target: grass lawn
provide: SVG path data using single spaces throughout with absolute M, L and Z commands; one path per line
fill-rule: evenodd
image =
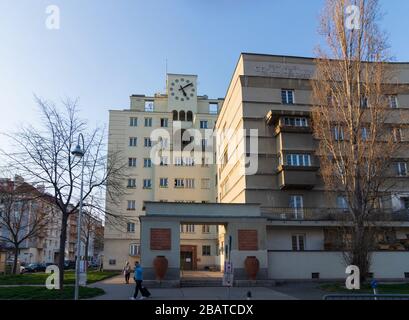
M 57 290 L 49 290 L 44 287 L 38 287 L 21 286 L 17 287 L 0 287 L 0 300 L 68 300 L 74 298 L 74 286 L 66 286 L 63 291 Z M 80 299 L 85 299 L 95 297 L 104 294 L 104 290 L 97 288 L 84 287 L 80 287 Z
M 323 290 L 332 293 L 339 293 L 346 294 L 344 293 L 357 294 L 366 294 L 368 293 L 373 294 L 373 290 L 369 284 L 361 284 L 361 290 L 349 290 L 345 288 L 345 283 L 332 283 L 330 284 L 324 284 L 319 287 Z M 378 294 L 409 294 L 409 283 L 402 283 L 384 284 L 380 283 L 377 289 Z
M 0 275 L 0 285 L 41 285 L 45 284 L 45 280 L 50 275 L 43 272 L 37 273 L 29 273 L 17 275 Z M 88 271 L 87 276 L 87 284 L 89 284 L 109 278 L 115 276 L 119 274 L 119 272 L 107 271 Z M 75 284 L 75 271 L 65 271 L 64 278 L 64 284 Z

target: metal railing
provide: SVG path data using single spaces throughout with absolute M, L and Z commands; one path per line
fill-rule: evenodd
M 347 209 L 331 208 L 300 208 L 278 207 L 262 207 L 262 215 L 272 220 L 289 220 L 326 221 L 348 221 L 351 217 Z M 409 221 L 409 209 L 394 211 L 387 209 L 382 210 L 374 210 L 371 214 L 372 221 Z
M 323 300 L 409 300 L 409 295 L 405 294 L 331 294 L 323 297 Z

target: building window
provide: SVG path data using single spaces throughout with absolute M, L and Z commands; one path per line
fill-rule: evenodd
M 132 257 L 139 256 L 140 254 L 140 245 L 136 244 L 130 244 L 129 249 L 129 255 Z
M 285 117 L 284 120 L 284 125 L 287 126 L 304 127 L 308 127 L 308 119 L 304 117 L 301 118 L 297 117 Z
M 193 112 L 192 111 L 188 111 L 187 114 L 186 120 L 190 122 L 194 121 L 193 120 Z
M 205 120 L 201 120 L 200 123 L 200 129 L 207 129 L 208 127 L 208 121 Z
M 176 157 L 174 160 L 175 164 L 174 162 L 175 166 L 182 166 L 183 162 L 182 158 L 180 157 Z
M 398 108 L 398 100 L 396 95 L 389 95 L 388 98 L 390 108 Z
M 133 127 L 137 127 L 138 123 L 138 118 L 136 117 L 131 117 L 130 120 L 130 126 Z
M 368 108 L 368 98 L 364 96 L 362 98 L 361 96 L 360 103 L 360 107 L 363 108 Z
M 143 179 L 143 188 L 146 189 L 151 189 L 152 187 L 151 183 L 151 179 Z
M 146 118 L 144 119 L 145 123 L 145 127 L 152 127 L 152 118 Z
M 151 139 L 146 137 L 144 139 L 144 147 L 151 147 L 152 145 Z
M 349 209 L 348 208 L 348 204 L 346 199 L 345 196 L 338 196 L 337 199 L 337 208 L 345 210 Z
M 304 251 L 305 249 L 305 235 L 301 234 L 295 234 L 297 235 L 292 235 L 292 250 L 295 251 Z
M 334 134 L 334 140 L 337 141 L 343 141 L 344 139 L 344 131 L 342 127 L 338 126 L 337 126 L 333 128 Z
M 150 158 L 144 158 L 144 167 L 147 168 L 151 168 L 152 166 L 152 162 Z
M 286 157 L 286 165 L 293 166 L 311 166 L 311 156 L 308 154 L 287 154 Z
M 406 210 L 409 210 L 409 197 L 402 197 L 401 200 L 402 204 L 402 208 Z M 409 237 L 408 238 L 409 240 Z
M 168 178 L 160 178 L 160 187 L 165 188 L 169 187 L 168 186 Z
M 193 189 L 195 188 L 194 181 L 195 183 L 195 179 L 188 178 L 187 180 L 186 178 L 186 188 L 189 189 Z
M 127 203 L 127 210 L 136 210 L 136 201 L 134 200 L 128 200 Z
M 188 225 L 184 225 L 184 229 L 186 233 L 194 233 L 195 231 L 195 225 L 193 224 L 186 224 Z
M 176 178 L 174 181 L 174 187 L 177 188 L 184 188 L 184 179 Z
M 303 196 L 301 195 L 291 195 L 290 198 L 290 205 L 289 203 L 290 208 L 292 208 L 295 220 L 296 219 L 302 219 L 303 217 Z
M 137 137 L 130 137 L 129 140 L 129 146 L 132 147 L 136 147 L 137 145 Z
M 144 107 L 145 112 L 153 112 L 154 110 L 154 102 L 152 101 L 145 101 L 145 109 Z
M 160 166 L 168 166 L 168 158 L 167 156 L 164 156 L 160 157 Z
M 281 92 L 282 104 L 294 104 L 294 90 L 284 89 L 282 89 Z
M 161 127 L 168 127 L 168 118 L 161 118 L 160 121 Z
M 366 141 L 368 138 L 368 130 L 365 126 L 364 128 L 361 128 L 361 137 L 363 141 Z
M 137 165 L 137 159 L 135 158 L 128 158 L 128 166 L 131 167 L 136 167 Z
M 185 121 L 186 119 L 186 115 L 184 111 L 183 110 L 179 112 L 179 120 L 181 121 Z
M 194 158 L 187 157 L 183 159 L 183 164 L 186 166 L 194 166 Z
M 202 256 L 210 256 L 211 254 L 211 246 L 207 245 L 203 245 L 202 248 Z
M 395 164 L 396 170 L 396 171 L 397 176 L 404 177 L 402 176 L 407 176 L 407 163 L 405 162 L 398 162 Z
M 210 225 L 202 225 L 202 233 L 210 233 Z
M 109 259 L 109 265 L 116 265 L 116 260 L 114 259 Z
M 135 232 L 135 223 L 128 222 L 127 225 L 127 231 L 128 233 L 132 233 Z
M 172 114 L 173 121 L 177 121 L 178 119 L 178 113 L 175 109 L 174 111 L 173 109 Z
M 217 114 L 218 112 L 218 104 L 216 103 L 209 103 L 209 114 Z
M 402 140 L 402 132 L 400 128 L 393 128 L 392 131 L 394 142 L 401 142 Z
M 210 179 L 206 178 L 202 179 L 201 180 L 201 189 L 210 189 Z
M 128 179 L 127 188 L 136 188 L 136 179 Z

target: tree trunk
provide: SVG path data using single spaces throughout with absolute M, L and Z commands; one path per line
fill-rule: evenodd
M 18 258 L 19 246 L 16 244 L 15 243 L 14 256 L 13 267 L 12 272 L 13 274 L 17 274 L 17 262 Z
M 60 273 L 59 283 L 60 287 L 60 290 L 63 290 L 64 278 L 64 269 L 65 253 L 65 249 L 67 234 L 67 230 L 68 214 L 64 213 L 63 212 L 62 217 L 60 232 L 60 239 L 59 258 L 58 265 Z

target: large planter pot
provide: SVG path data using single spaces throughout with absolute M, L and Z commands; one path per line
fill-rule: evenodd
M 259 260 L 254 256 L 249 256 L 245 259 L 244 266 L 245 264 L 245 269 L 250 280 L 256 280 L 257 274 L 259 270 Z
M 157 256 L 154 260 L 153 264 L 155 272 L 156 278 L 158 280 L 163 280 L 167 271 L 168 267 L 168 261 L 165 256 Z

